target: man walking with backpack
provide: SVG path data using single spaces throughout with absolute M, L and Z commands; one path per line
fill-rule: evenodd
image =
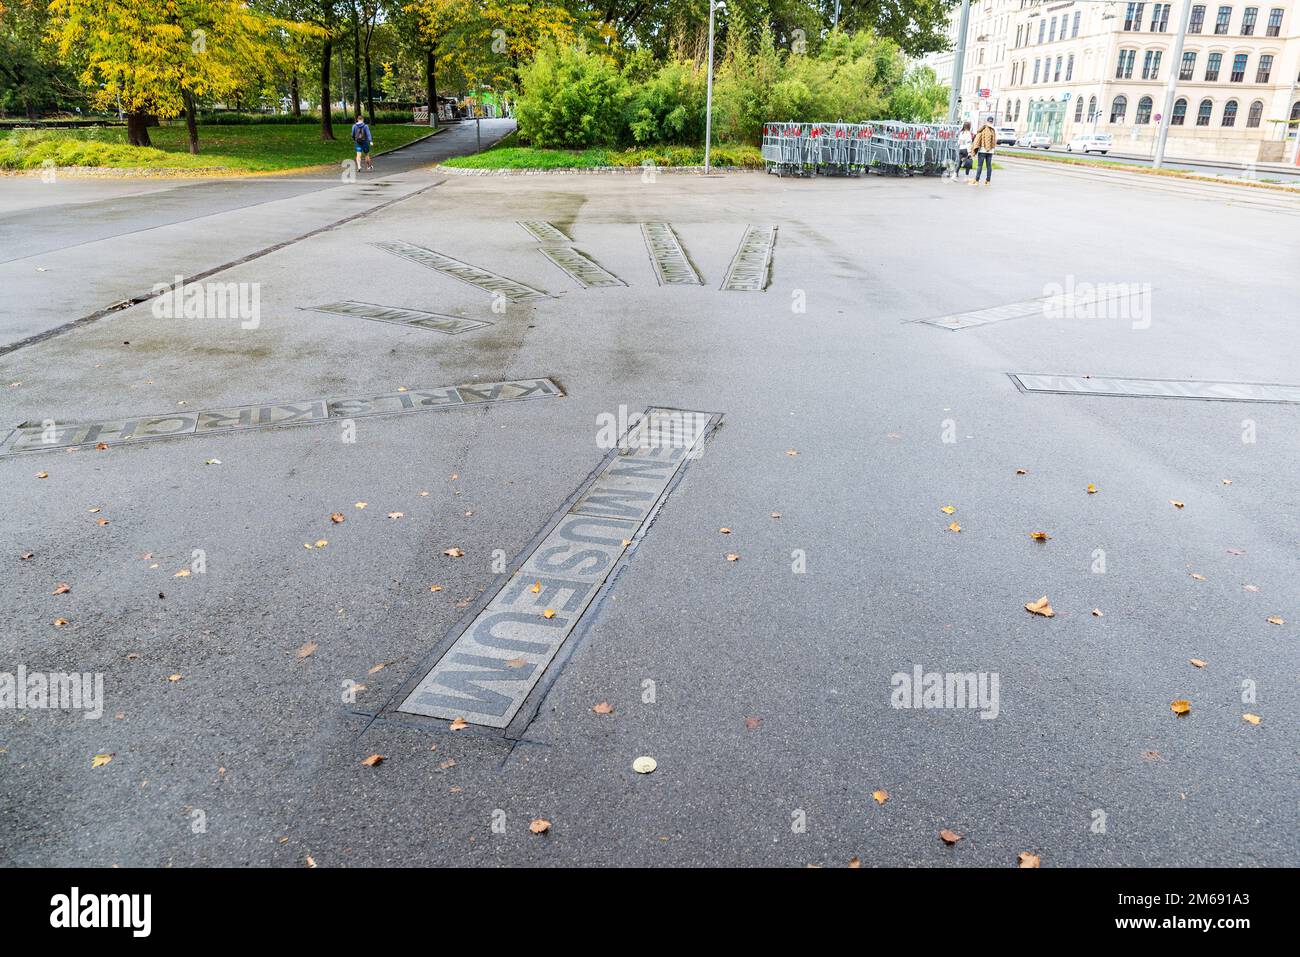
M 996 118 L 990 115 L 973 138 L 971 148 L 977 159 L 976 176 L 970 185 L 979 185 L 981 172 L 985 172 L 985 185 L 991 185 L 991 177 L 994 153 L 997 142 L 997 134 L 995 126 Z
M 350 133 L 355 146 L 357 172 L 362 170 L 363 157 L 367 171 L 372 168 L 371 150 L 372 142 L 371 130 L 365 122 L 363 117 L 358 115 Z

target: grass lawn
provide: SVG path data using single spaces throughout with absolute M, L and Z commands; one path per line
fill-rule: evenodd
M 149 129 L 152 149 L 126 146 L 124 128 L 21 130 L 0 136 L 0 169 L 40 169 L 45 160 L 52 160 L 57 167 L 84 166 L 118 168 L 227 170 L 231 172 L 266 172 L 342 162 L 355 154 L 349 135 L 350 125 L 334 124 L 335 142 L 321 143 L 317 124 L 200 125 L 199 129 L 200 155 L 188 154 L 186 128 L 182 121 Z M 386 152 L 429 134 L 429 127 L 410 124 L 378 124 L 372 127 L 375 154 Z
M 1229 179 L 1235 185 L 1253 185 L 1262 188 L 1286 189 L 1295 192 L 1297 186 L 1275 179 L 1259 178 L 1250 182 L 1244 171 L 1240 178 L 1227 177 L 1221 174 L 1200 173 L 1190 170 L 1163 168 L 1154 168 L 1133 163 L 1115 161 L 1087 159 L 1080 157 L 1055 155 L 1050 153 L 1008 152 L 1004 155 L 1017 158 L 1090 168 L 1096 168 L 1154 176 L 1203 182 L 1222 182 Z
M 620 150 L 598 147 L 581 150 L 546 149 L 519 145 L 516 134 L 511 134 L 495 146 L 477 154 L 444 160 L 442 165 L 459 168 L 482 169 L 549 169 L 607 167 L 640 167 L 648 161 L 659 167 L 703 166 L 703 146 L 660 146 Z M 719 144 L 711 150 L 712 165 L 762 169 L 763 164 L 759 150 L 753 146 L 738 144 Z

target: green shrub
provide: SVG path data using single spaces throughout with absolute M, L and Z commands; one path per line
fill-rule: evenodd
M 627 92 L 625 80 L 613 60 L 582 45 L 569 47 L 549 45 L 539 49 L 534 61 L 519 70 L 522 90 L 517 102 L 517 115 L 521 136 L 537 147 L 584 147 L 617 143 L 621 137 Z
M 626 122 L 629 140 L 637 144 L 702 142 L 705 133 L 706 75 L 703 66 L 687 61 L 667 61 L 652 73 L 637 81 L 635 68 L 625 70 L 625 76 L 634 84 L 629 95 Z

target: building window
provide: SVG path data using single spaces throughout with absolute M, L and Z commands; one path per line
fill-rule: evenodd
M 1080 11 L 1076 11 L 1073 17 L 1071 37 L 1077 37 L 1080 29 L 1081 13 Z M 1279 20 L 1280 21 L 1281 10 L 1278 10 Z
M 1162 54 L 1162 51 L 1145 51 L 1142 79 L 1154 80 L 1158 79 L 1159 68 Z
M 1215 52 L 1208 54 L 1205 77 L 1205 81 L 1212 82 L 1218 80 L 1222 59 L 1222 53 Z
M 1254 7 L 1248 7 L 1244 10 L 1241 27 L 1241 35 L 1246 36 L 1253 35 L 1256 23 L 1258 12 L 1258 8 Z
M 1174 126 L 1180 126 L 1184 125 L 1187 108 L 1187 103 L 1186 99 L 1180 98 L 1175 103 L 1170 120 L 1170 124 Z
M 1238 105 L 1236 100 L 1229 100 L 1225 105 L 1222 116 L 1221 123 L 1222 127 L 1231 127 L 1235 125 L 1235 121 Z
M 1281 25 L 1284 11 L 1283 8 L 1271 8 L 1266 28 L 1266 35 L 1270 37 L 1276 37 L 1280 35 Z
M 1139 3 L 1129 2 L 1126 7 L 1126 11 L 1123 26 L 1123 30 L 1128 31 L 1140 31 L 1145 3 Z
M 1034 62 L 1033 78 L 1032 82 L 1037 83 L 1039 79 L 1041 59 L 1036 58 Z
M 1136 56 L 1136 50 L 1128 50 L 1120 49 L 1115 76 L 1116 79 L 1127 79 L 1131 78 Z
M 1021 45 L 1023 33 L 1023 25 L 1017 25 L 1017 31 L 1015 45 L 1018 49 Z
M 1139 100 L 1135 114 L 1135 124 L 1142 125 L 1150 124 L 1153 104 L 1152 98 L 1148 96 L 1144 96 Z
M 1020 113 L 1021 101 L 1017 98 L 1015 105 L 1015 119 L 1018 121 Z
M 1199 104 L 1196 126 L 1209 126 L 1212 110 L 1212 100 L 1206 99 Z
M 1110 116 L 1110 123 L 1114 124 L 1119 123 L 1123 123 L 1126 111 L 1127 103 L 1127 98 L 1122 94 L 1115 97 L 1112 104 L 1112 110 Z
M 1197 56 L 1196 52 L 1184 52 L 1179 74 L 1179 79 L 1183 81 L 1188 81 L 1193 79 L 1195 65 Z
M 1053 78 L 1053 82 L 1060 82 L 1062 69 L 1063 57 L 1057 56 L 1055 63 L 1055 68 Z
M 1066 66 L 1066 71 L 1065 78 L 1066 82 L 1070 82 L 1072 79 L 1073 67 L 1075 58 L 1073 54 L 1070 54 L 1067 59 Z
M 1198 34 L 1202 32 L 1206 7 L 1203 5 L 1194 5 L 1192 9 L 1189 23 L 1188 32 L 1192 34 Z
M 1076 101 L 1076 106 L 1074 118 L 1074 122 L 1078 123 L 1082 122 L 1084 102 L 1081 96 Z
M 1153 10 L 1150 28 L 1151 32 L 1167 32 L 1171 4 L 1167 3 L 1158 3 L 1153 5 Z
M 1050 22 L 1048 38 L 1048 42 L 1054 42 L 1056 38 L 1057 18 L 1053 17 Z
M 1246 124 L 1247 128 L 1258 128 L 1261 122 L 1263 106 L 1263 102 L 1258 100 L 1253 102 L 1248 112 L 1248 116 Z
M 1088 112 L 1088 118 L 1091 120 L 1096 118 L 1098 114 L 1098 104 L 1096 96 L 1090 97 Z
M 1226 35 L 1228 31 L 1231 14 L 1232 6 L 1219 6 L 1214 31 L 1215 35 Z
M 1264 84 L 1268 83 L 1270 78 L 1273 59 L 1273 55 L 1269 54 L 1262 54 L 1259 58 L 1255 83 Z
M 1230 82 L 1239 83 L 1244 81 L 1248 57 L 1247 53 L 1239 53 L 1234 56 L 1233 64 L 1230 75 Z
M 1046 26 L 1046 21 L 1040 18 L 1037 43 L 1042 44 L 1044 41 L 1045 32 Z

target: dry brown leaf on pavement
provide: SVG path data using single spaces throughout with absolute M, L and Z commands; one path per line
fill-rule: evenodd
M 1191 711 L 1190 701 L 1182 699 L 1171 702 L 1170 706 L 1172 711 L 1180 717 L 1187 715 Z
M 1275 615 L 1274 616 L 1270 616 L 1265 620 L 1269 623 L 1277 625 L 1281 625 L 1285 624 L 1285 620 L 1279 616 Z
M 444 550 L 442 554 L 445 556 L 456 558 L 463 557 L 465 553 L 463 550 L 456 546 L 454 546 Z
M 613 706 L 607 701 L 601 701 L 594 705 L 590 710 L 597 714 L 604 715 L 611 714 L 614 710 Z
M 1170 504 L 1177 509 L 1182 509 L 1185 507 L 1185 503 L 1177 500 L 1169 500 Z
M 59 582 L 51 594 L 54 595 L 58 595 L 65 594 L 71 591 L 70 585 L 65 582 Z
M 761 727 L 762 722 L 761 718 L 751 716 L 747 716 L 744 720 L 747 730 L 756 730 Z
M 946 844 L 950 846 L 954 845 L 963 839 L 961 835 L 947 828 L 943 828 L 939 833 L 940 838 Z
M 107 765 L 113 760 L 114 754 L 112 753 L 104 753 L 102 754 L 96 754 L 92 759 L 92 769 L 101 767 Z
M 385 756 L 375 753 L 366 758 L 361 762 L 363 766 L 372 767 L 376 766 L 385 760 Z
M 335 511 L 331 514 L 330 518 L 333 523 L 340 524 L 346 521 L 346 517 L 343 513 Z
M 459 716 L 449 723 L 449 729 L 453 731 L 461 730 L 468 727 L 468 722 L 462 717 Z
M 1035 601 L 1026 603 L 1024 607 L 1028 611 L 1033 614 L 1045 617 L 1053 617 L 1055 613 L 1050 604 L 1046 595 Z
M 1253 725 L 1259 725 L 1262 719 L 1257 715 L 1247 713 L 1242 715 L 1243 719 L 1244 720 Z
M 1193 658 L 1189 659 L 1190 663 L 1195 667 L 1199 669 L 1206 667 L 1207 662 L 1201 659 Z
M 1041 861 L 1040 857 L 1028 852 L 1020 852 L 1017 858 L 1019 868 L 1039 868 Z
M 534 834 L 542 834 L 548 832 L 551 826 L 551 822 L 542 818 L 538 818 L 531 821 L 529 825 L 530 832 Z
M 299 659 L 304 659 L 315 653 L 319 647 L 318 643 L 314 641 L 309 641 L 300 647 L 296 654 Z
M 882 789 L 873 790 L 871 797 L 880 805 L 882 805 L 888 801 L 890 796 L 889 796 L 888 792 Z

